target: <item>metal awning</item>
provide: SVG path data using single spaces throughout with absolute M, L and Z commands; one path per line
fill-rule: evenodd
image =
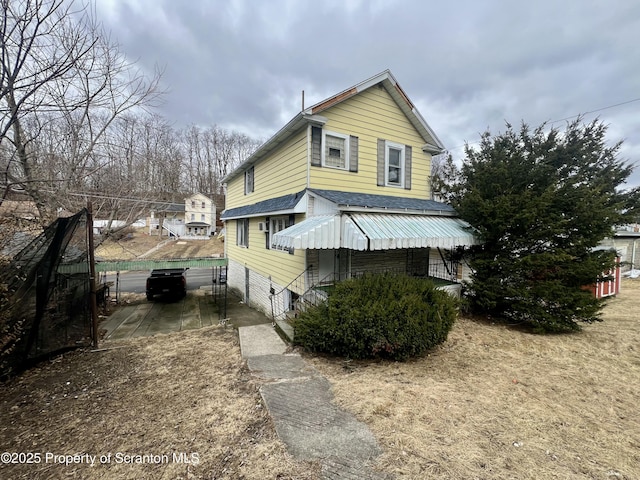
M 272 246 L 285 249 L 291 248 L 300 249 L 333 249 L 346 248 L 356 250 L 366 250 L 368 242 L 366 238 L 347 215 L 322 215 L 308 218 L 303 221 L 277 233 L 272 236 Z
M 442 216 L 381 214 L 344 214 L 311 217 L 272 236 L 272 245 L 278 248 L 317 249 L 331 249 L 346 248 L 358 251 L 437 247 L 449 249 L 459 246 L 466 246 L 478 244 L 478 240 L 470 230 L 467 223 L 457 218 Z
M 460 246 L 468 246 L 480 243 L 470 230 L 469 224 L 457 218 L 442 216 L 413 215 L 371 214 L 354 214 L 350 217 L 369 239 L 369 250 L 379 250 L 413 248 L 441 248 L 450 249 Z

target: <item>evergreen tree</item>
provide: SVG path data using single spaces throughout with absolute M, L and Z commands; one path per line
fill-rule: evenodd
M 552 129 L 545 134 L 545 124 L 532 131 L 524 123 L 518 132 L 507 124 L 506 132 L 495 137 L 484 132 L 478 151 L 467 146 L 458 184 L 454 187 L 451 200 L 459 215 L 476 228 L 484 243 L 473 252 L 470 264 L 474 271 L 468 292 L 472 307 L 477 311 L 519 322 L 529 322 L 537 331 L 554 332 L 580 329 L 580 322 L 597 322 L 603 304 L 587 288 L 614 264 L 613 251 L 593 250 L 601 240 L 612 234 L 614 226 L 626 222 L 638 200 L 639 189 L 624 191 L 619 189 L 632 172 L 632 167 L 617 158 L 621 143 L 608 147 L 605 142 L 606 126 L 597 120 L 585 125 L 579 119 L 567 125 L 565 132 Z

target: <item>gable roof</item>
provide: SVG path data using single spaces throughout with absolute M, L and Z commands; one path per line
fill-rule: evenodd
M 188 201 L 196 197 L 204 197 L 206 200 L 211 201 L 213 200 L 208 196 L 200 192 L 195 192 L 190 195 L 186 197 L 185 196 L 185 201 Z
M 420 134 L 425 142 L 423 149 L 431 153 L 441 153 L 445 148 L 442 143 L 415 107 L 390 71 L 388 69 L 362 82 L 304 110 L 308 114 L 313 115 L 317 115 L 325 110 L 354 96 L 376 85 L 381 84 L 390 95 L 408 119 Z
M 223 178 L 223 183 L 227 183 L 234 178 L 243 173 L 288 140 L 291 136 L 310 124 L 321 126 L 325 124 L 327 119 L 321 116 L 320 113 L 376 85 L 381 85 L 390 95 L 410 122 L 419 133 L 425 142 L 423 150 L 433 154 L 441 153 L 446 148 L 426 122 L 388 69 L 312 106 L 305 109 L 299 113 L 274 135 L 257 149 L 254 153 L 235 169 Z

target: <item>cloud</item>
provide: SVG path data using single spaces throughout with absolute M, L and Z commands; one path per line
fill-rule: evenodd
M 406 0 L 350 1 L 273 0 L 268 2 L 192 0 L 186 3 L 169 0 L 111 0 L 98 4 L 98 14 L 132 60 L 150 72 L 156 64 L 165 67 L 164 84 L 171 90 L 161 111 L 176 124 L 216 124 L 264 138 L 275 132 L 301 109 L 301 90 L 308 106 L 389 68 L 439 137 L 450 148 L 478 140 L 480 131 L 504 131 L 504 122 L 538 124 L 580 114 L 640 97 L 640 49 L 636 48 L 640 24 L 640 4 L 621 0 L 605 2 L 591 0 L 522 2 L 465 0 L 439 3 Z M 630 147 L 640 145 L 640 135 L 635 115 L 640 102 L 600 111 L 597 115 L 610 125 L 611 142 L 623 137 Z M 633 181 L 640 185 L 640 173 L 635 172 Z M 636 155 L 633 149 L 622 148 L 625 154 Z

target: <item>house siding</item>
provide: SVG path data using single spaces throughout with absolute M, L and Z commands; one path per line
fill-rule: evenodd
M 254 166 L 254 192 L 244 195 L 244 174 L 239 175 L 232 179 L 227 186 L 226 205 L 234 208 L 254 204 L 272 198 L 298 192 L 304 189 L 307 185 L 307 129 L 301 129 L 291 140 Z
M 252 274 L 258 275 L 253 287 L 257 288 L 258 283 L 264 283 L 260 278 L 265 278 L 275 285 L 277 291 L 290 283 L 305 270 L 305 250 L 298 250 L 291 254 L 285 251 L 266 249 L 266 233 L 258 231 L 258 222 L 264 222 L 266 217 L 250 218 L 249 225 L 249 248 L 236 245 L 237 220 L 227 221 L 227 232 L 225 242 L 226 255 L 229 260 L 243 266 L 240 270 L 230 269 L 229 274 L 229 287 L 238 288 L 242 294 L 245 290 L 245 265 L 250 268 L 250 279 Z M 303 215 L 296 215 L 296 223 L 303 219 Z M 267 295 L 271 283 L 267 283 Z M 250 293 L 250 301 L 253 302 L 252 295 Z
M 421 150 L 425 142 L 384 88 L 371 88 L 322 112 L 327 119 L 324 130 L 358 137 L 358 173 L 332 168 L 310 166 L 310 187 L 314 188 L 417 198 L 429 198 L 429 180 L 431 164 L 431 156 Z M 398 187 L 378 186 L 377 173 L 378 139 L 387 140 L 412 147 L 411 182 L 411 190 Z
M 185 223 L 193 222 L 202 222 L 208 224 L 210 227 L 206 229 L 208 235 L 215 232 L 216 214 L 215 204 L 214 204 L 213 200 L 202 194 L 198 193 L 185 198 L 185 208 L 184 219 Z M 191 219 L 192 213 L 195 218 Z M 193 201 L 195 205 L 191 207 Z M 201 218 L 203 214 L 205 218 Z M 204 208 L 201 207 L 204 203 Z
M 249 272 L 249 289 L 246 288 L 246 272 L 244 264 L 233 260 L 229 260 L 228 267 L 228 287 L 236 291 L 247 305 L 261 311 L 267 316 L 271 316 L 271 307 L 270 288 L 274 288 L 277 292 L 283 288 L 275 283 L 270 278 L 250 269 Z M 245 295 L 248 289 L 249 295 L 248 299 Z

